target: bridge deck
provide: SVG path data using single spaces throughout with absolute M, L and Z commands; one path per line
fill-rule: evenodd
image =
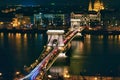
M 42 55 L 44 55 L 44 58 L 43 56 L 39 58 L 43 58 L 39 60 L 42 62 L 39 62 L 37 66 L 35 65 L 33 70 L 27 75 L 23 78 L 19 79 L 22 80 L 27 80 L 25 79 L 30 80 L 36 80 L 39 76 L 39 80 L 41 77 L 41 80 L 48 69 L 49 71 L 49 69 L 57 58 L 57 57 L 61 51 L 66 50 L 64 49 L 60 49 L 57 45 L 56 47 L 48 49 L 47 48 L 44 50 Z M 66 48 L 68 44 L 75 36 L 79 31 L 78 30 L 74 30 L 74 31 L 69 32 L 65 38 L 63 42 L 64 42 L 65 46 L 62 48 Z M 82 29 L 81 30 L 82 32 Z

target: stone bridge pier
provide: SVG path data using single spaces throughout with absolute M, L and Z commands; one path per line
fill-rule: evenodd
M 48 37 L 48 42 L 47 46 L 54 47 L 52 46 L 56 46 L 60 47 L 64 46 L 63 38 L 64 32 L 64 30 L 49 30 L 47 31 Z

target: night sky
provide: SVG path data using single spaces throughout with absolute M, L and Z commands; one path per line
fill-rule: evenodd
M 87 8 L 89 0 L 0 0 L 0 6 L 9 5 L 18 5 L 16 4 L 25 5 L 47 5 L 53 3 L 55 3 L 57 5 L 61 5 L 65 4 L 63 5 L 70 4 L 75 5 L 86 6 Z M 120 0 L 102 0 L 104 3 L 106 7 L 111 8 L 119 8 L 120 2 Z M 95 0 L 91 0 L 93 1 Z

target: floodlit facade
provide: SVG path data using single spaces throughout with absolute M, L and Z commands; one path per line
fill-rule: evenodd
M 86 13 L 88 14 L 80 13 L 73 13 L 72 11 L 71 16 L 71 26 L 91 26 L 91 25 L 92 22 L 96 23 L 96 21 L 99 22 L 101 21 L 101 15 L 98 11 L 98 13 Z
M 14 19 L 13 17 L 13 21 L 11 23 L 13 27 L 17 29 L 24 28 L 30 28 L 31 26 L 30 27 L 31 22 L 30 17 L 26 16 L 24 16 L 21 14 L 16 14 Z
M 60 26 L 69 25 L 68 17 L 70 17 L 66 14 L 48 14 L 41 13 L 37 14 L 34 14 L 34 24 L 36 24 L 36 26 L 40 26 L 44 27 L 51 26 Z
M 104 7 L 104 6 L 103 2 L 99 0 L 95 0 L 93 4 L 91 0 L 90 0 L 89 4 L 88 11 L 94 11 L 98 12 L 98 11 L 106 9 Z

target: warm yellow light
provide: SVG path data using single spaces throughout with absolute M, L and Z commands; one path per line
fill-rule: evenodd
M 0 22 L 0 25 L 4 23 L 2 22 Z
M 14 74 L 19 75 L 21 73 L 18 71 Z
M 27 38 L 27 34 L 24 34 L 24 38 L 26 39 Z
M 94 80 L 97 80 L 97 77 L 95 77 Z
M 41 75 L 43 75 L 42 71 L 40 74 Z
M 70 75 L 69 74 L 65 74 L 64 77 L 65 78 L 70 78 Z
M 95 0 L 94 7 L 94 11 L 98 11 L 97 12 L 101 10 L 104 10 L 104 6 L 102 1 L 101 3 L 100 0 Z
M 119 41 L 120 39 L 120 35 L 118 35 Z
M 89 30 L 92 30 L 91 26 L 90 28 L 89 26 Z
M 3 37 L 4 35 L 4 33 L 0 33 L 0 36 Z
M 69 71 L 68 73 L 68 68 L 64 68 L 64 74 L 63 72 L 64 78 L 70 78 Z
M 18 34 L 17 32 L 16 37 L 18 40 L 21 36 L 21 34 L 19 33 Z
M 90 39 L 91 37 L 91 35 L 86 35 L 86 38 Z

